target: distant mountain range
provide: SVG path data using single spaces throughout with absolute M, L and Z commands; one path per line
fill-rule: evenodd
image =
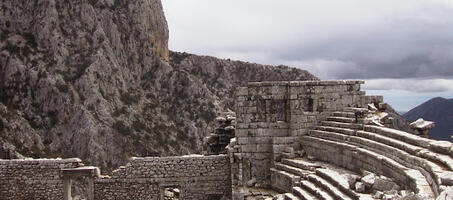
M 453 133 L 453 99 L 447 99 L 440 97 L 435 98 L 431 99 L 424 103 L 414 108 L 403 115 L 407 119 L 411 122 L 417 120 L 418 118 L 422 118 L 426 120 L 433 121 L 436 123 L 436 127 L 430 131 L 431 137 L 435 139 L 446 140 L 452 141 L 451 136 Z

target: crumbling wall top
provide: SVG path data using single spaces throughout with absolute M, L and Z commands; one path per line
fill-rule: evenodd
M 253 87 L 274 86 L 288 86 L 286 85 L 295 86 L 317 86 L 338 85 L 347 85 L 358 84 L 362 84 L 366 83 L 362 80 L 330 80 L 326 81 L 273 81 L 253 82 L 249 82 L 247 83 L 247 87 Z

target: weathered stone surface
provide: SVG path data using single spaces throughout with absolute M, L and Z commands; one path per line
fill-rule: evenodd
M 410 126 L 411 127 L 415 129 L 427 130 L 431 129 L 435 127 L 435 123 L 430 121 L 427 121 L 421 118 L 411 123 Z
M 449 200 L 453 199 L 453 187 L 449 187 L 441 193 L 437 198 L 436 200 Z
M 372 173 L 369 173 L 369 174 L 361 178 L 361 182 L 363 182 L 367 187 L 371 188 L 375 183 L 376 179 L 376 175 Z
M 364 183 L 360 182 L 356 182 L 355 185 L 355 189 L 357 192 L 364 193 L 366 190 L 366 185 Z
M 440 176 L 442 186 L 443 185 L 447 185 L 452 186 L 453 184 L 453 172 L 449 171 L 445 171 L 447 172 L 443 172 Z
M 376 199 L 382 199 L 384 195 L 384 193 L 380 191 L 376 191 L 375 194 L 374 193 L 372 197 Z
M 385 191 L 394 190 L 398 191 L 400 188 L 396 183 L 391 180 L 391 179 L 384 176 L 377 176 L 372 187 L 372 189 L 381 191 Z

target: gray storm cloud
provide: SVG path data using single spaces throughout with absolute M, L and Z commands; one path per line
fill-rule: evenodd
M 453 0 L 375 0 L 371 1 L 355 0 L 329 1 L 303 0 L 271 0 L 267 1 L 257 0 L 162 0 L 170 28 L 170 48 L 176 50 L 269 64 L 285 64 L 306 69 L 324 79 L 379 79 L 372 83 L 374 89 L 385 86 L 377 83 L 385 79 L 404 79 L 401 83 L 410 79 L 429 79 L 429 77 L 439 77 L 445 79 L 453 76 L 453 24 Z M 453 88 L 442 85 L 433 89 L 418 89 L 422 91 L 449 90 Z M 400 85 L 400 88 L 411 88 Z

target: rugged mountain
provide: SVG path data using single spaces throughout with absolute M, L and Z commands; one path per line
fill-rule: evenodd
M 412 109 L 408 112 L 403 115 L 406 118 L 411 122 L 417 120 L 418 118 L 422 118 L 430 121 L 434 121 L 437 126 L 430 131 L 430 136 L 436 139 L 447 140 L 451 140 L 451 136 L 453 135 L 453 99 L 446 99 L 441 97 L 437 97 L 429 100 L 426 102 Z
M 275 67 L 168 51 L 168 29 L 160 0 L 43 0 L 39 1 L 13 0 L 15 1 L 0 1 L 0 158 L 14 158 L 23 156 L 38 157 L 80 157 L 87 163 L 110 169 L 125 163 L 127 157 L 136 156 L 174 155 L 200 152 L 202 138 L 214 129 L 214 119 L 217 113 L 233 109 L 233 95 L 235 87 L 250 81 L 277 80 L 304 80 L 317 78 L 303 70 L 281 66 Z

